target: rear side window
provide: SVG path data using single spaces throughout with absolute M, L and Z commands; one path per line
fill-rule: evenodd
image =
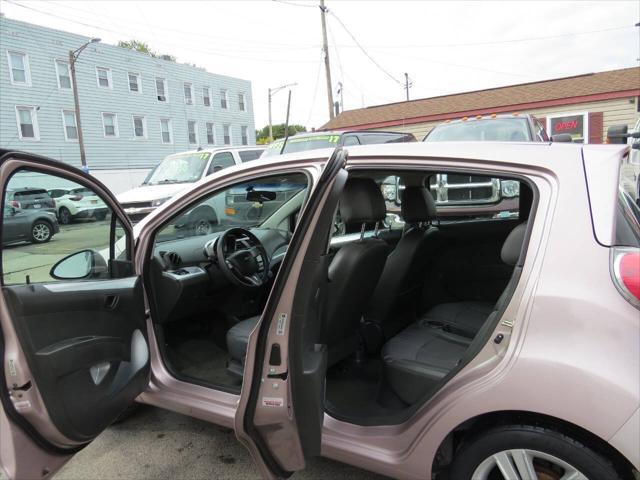
M 264 150 L 248 150 L 244 151 L 240 151 L 238 152 L 241 160 L 243 163 L 246 162 L 258 159 L 261 155 L 263 151 Z

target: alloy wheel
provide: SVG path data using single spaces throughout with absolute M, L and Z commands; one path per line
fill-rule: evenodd
M 70 212 L 67 208 L 63 207 L 59 210 L 58 218 L 59 216 L 59 222 L 64 225 L 70 224 L 71 222 L 71 214 Z
M 206 235 L 210 233 L 211 233 L 212 228 L 210 222 L 204 219 L 200 219 L 202 220 L 197 220 L 194 227 L 195 234 L 199 236 L 202 235 Z
M 51 230 L 49 226 L 44 223 L 36 223 L 32 229 L 32 233 L 33 239 L 37 242 L 45 242 L 49 239 L 51 234 Z
M 485 459 L 476 469 L 472 475 L 473 480 L 589 480 L 579 470 L 568 463 L 552 455 L 534 450 L 526 449 L 512 449 L 498 452 Z

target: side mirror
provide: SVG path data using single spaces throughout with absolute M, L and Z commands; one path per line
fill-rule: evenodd
M 626 144 L 628 136 L 628 125 L 614 125 L 609 127 L 607 131 L 607 138 L 609 144 Z
M 551 141 L 555 143 L 555 142 L 562 143 L 572 143 L 573 141 L 571 134 L 566 133 L 562 133 L 560 134 L 556 134 L 551 136 Z
M 246 201 L 251 202 L 257 202 L 262 203 L 266 201 L 272 201 L 276 199 L 276 192 L 271 191 L 255 190 L 249 190 L 246 195 Z
M 106 262 L 100 254 L 92 250 L 83 250 L 65 257 L 54 264 L 49 273 L 52 278 L 60 280 L 77 280 L 84 279 L 91 276 L 93 278 L 107 272 L 107 266 Z

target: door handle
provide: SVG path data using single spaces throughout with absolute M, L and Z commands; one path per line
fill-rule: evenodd
M 119 302 L 119 296 L 115 295 L 106 295 L 104 301 L 104 306 L 109 310 L 114 310 L 117 306 Z

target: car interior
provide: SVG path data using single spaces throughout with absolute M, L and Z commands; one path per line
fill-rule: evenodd
M 466 201 L 464 192 L 448 203 L 439 201 L 432 178 L 437 172 L 415 171 L 351 170 L 341 197 L 330 236 L 326 289 L 321 313 L 323 342 L 328 350 L 325 409 L 336 418 L 363 425 L 401 423 L 473 358 L 487 341 L 518 282 L 527 222 L 533 205 L 533 191 L 527 182 L 518 180 L 519 194 L 511 203 L 477 201 L 470 189 Z M 151 265 L 144 277 L 151 296 L 151 312 L 166 366 L 179 379 L 235 393 L 240 390 L 249 334 L 258 322 L 307 195 L 308 178 L 300 172 L 257 180 L 244 188 L 253 202 L 250 217 L 222 218 L 213 234 L 188 236 L 168 222 L 156 233 Z M 396 191 L 389 194 L 388 179 L 395 178 Z M 238 185 L 230 188 L 237 200 Z M 269 213 L 256 216 L 256 208 Z

